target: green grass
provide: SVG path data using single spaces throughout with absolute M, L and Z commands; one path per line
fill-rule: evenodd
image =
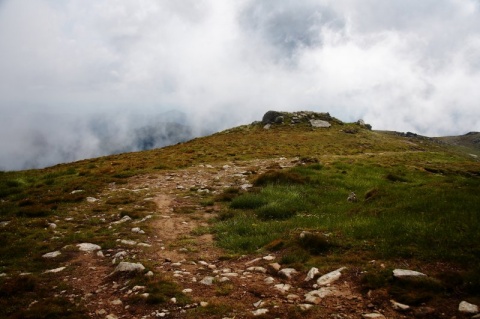
M 291 231 L 297 229 L 309 229 L 332 234 L 344 249 L 356 250 L 365 246 L 379 258 L 418 258 L 422 260 L 441 260 L 461 262 L 478 262 L 480 254 L 478 243 L 480 239 L 480 197 L 476 195 L 480 186 L 480 179 L 474 176 L 468 177 L 465 173 L 469 169 L 455 168 L 442 175 L 424 171 L 422 161 L 411 162 L 409 166 L 395 165 L 387 161 L 383 163 L 368 158 L 354 161 L 345 157 L 319 169 L 306 166 L 276 173 L 276 176 L 296 176 L 293 182 L 273 180 L 254 192 L 241 195 L 232 200 L 230 206 L 234 212 L 229 219 L 220 222 L 214 227 L 220 246 L 236 252 L 251 252 L 279 238 L 291 238 Z M 440 155 L 430 157 L 429 165 L 443 166 L 446 158 Z M 347 202 L 347 197 L 351 191 L 357 193 L 358 202 Z M 412 154 L 400 155 L 400 162 L 411 160 Z M 258 181 L 268 179 L 260 175 Z M 298 180 L 307 181 L 298 184 Z M 269 172 L 266 177 L 274 175 Z

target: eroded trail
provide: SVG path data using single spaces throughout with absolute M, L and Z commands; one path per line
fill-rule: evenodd
M 79 297 L 88 308 L 91 318 L 248 318 L 260 315 L 270 318 L 359 318 L 364 314 L 378 311 L 388 318 L 403 318 L 397 312 L 374 300 L 385 296 L 371 296 L 364 298 L 355 287 L 358 277 L 355 269 L 344 270 L 342 279 L 325 287 L 315 286 L 315 280 L 306 281 L 307 272 L 280 272 L 279 257 L 274 254 L 262 254 L 232 258 L 226 258 L 225 252 L 216 247 L 211 234 L 207 231 L 210 221 L 222 209 L 218 204 L 202 205 L 202 200 L 207 196 L 219 194 L 229 187 L 249 188 L 251 173 L 260 174 L 271 168 L 291 167 L 298 164 L 298 160 L 281 158 L 273 160 L 260 160 L 212 165 L 202 165 L 190 168 L 131 178 L 126 185 L 112 187 L 98 196 L 100 200 L 111 197 L 120 192 L 133 192 L 141 199 L 135 204 L 139 207 L 154 202 L 154 210 L 147 217 L 140 220 L 118 220 L 110 223 L 110 227 L 138 228 L 133 239 L 121 231 L 114 246 L 100 254 L 90 253 L 80 256 L 74 261 L 79 267 L 67 278 L 77 290 L 72 295 Z M 175 282 L 189 299 L 188 304 L 172 299 L 158 305 L 149 304 L 145 287 L 131 287 L 131 278 L 111 275 L 119 261 L 142 262 L 152 277 Z

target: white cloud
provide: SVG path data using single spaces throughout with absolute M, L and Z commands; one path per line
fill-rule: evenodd
M 71 0 L 56 2 L 45 0 L 4 0 L 0 5 L 0 110 L 2 116 L 0 165 L 7 169 L 23 167 L 16 158 L 25 158 L 25 162 L 37 161 L 39 166 L 76 158 L 99 155 L 102 151 L 87 124 L 79 124 L 74 133 L 70 122 L 84 123 L 94 113 L 110 114 L 120 133 L 133 126 L 127 114 L 156 114 L 173 108 L 188 113 L 198 131 L 205 128 L 220 129 L 257 120 L 269 109 L 327 111 L 343 120 L 352 121 L 362 117 L 376 128 L 415 132 L 428 135 L 459 134 L 480 129 L 479 91 L 476 87 L 480 76 L 480 6 L 478 1 L 431 0 L 423 1 L 344 0 L 260 1 L 247 0 L 135 1 L 119 0 L 106 2 Z M 32 145 L 40 144 L 30 137 L 32 131 L 48 140 L 49 155 L 32 151 Z M 71 155 L 64 144 L 77 145 Z M 37 114 L 47 114 L 40 121 Z M 123 121 L 116 115 L 124 113 Z M 64 114 L 60 124 L 58 114 Z

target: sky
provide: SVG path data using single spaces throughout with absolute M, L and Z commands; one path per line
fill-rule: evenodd
M 13 170 L 48 166 L 58 163 L 103 155 L 111 151 L 95 129 L 99 123 L 107 127 L 113 144 L 130 143 L 132 130 L 160 122 L 166 111 L 182 112 L 187 116 L 183 123 L 191 127 L 194 136 L 260 120 L 267 110 L 328 112 L 343 121 L 363 119 L 375 128 L 417 133 L 429 136 L 457 135 L 480 130 L 480 0 L 261 0 L 136 0 L 0 0 L 0 170 Z

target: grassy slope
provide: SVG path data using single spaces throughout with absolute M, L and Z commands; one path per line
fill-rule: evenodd
M 250 252 L 278 240 L 287 247 L 300 246 L 286 262 L 306 262 L 312 255 L 321 255 L 323 250 L 342 253 L 347 258 L 353 258 L 364 252 L 363 258 L 417 258 L 421 263 L 432 259 L 454 262 L 479 264 L 479 209 L 480 163 L 467 154 L 428 140 L 408 138 L 361 129 L 354 124 L 341 125 L 337 123 L 329 129 L 312 129 L 304 124 L 295 126 L 283 125 L 265 131 L 260 125 L 244 126 L 162 149 L 117 155 L 59 165 L 41 170 L 0 173 L 0 222 L 10 222 L 0 231 L 0 271 L 11 274 L 27 271 L 33 272 L 48 269 L 50 264 L 39 255 L 84 240 L 103 243 L 107 247 L 113 245 L 114 237 L 110 230 L 97 228 L 94 217 L 97 212 L 89 208 L 73 211 L 72 207 L 81 205 L 87 196 L 94 196 L 110 183 L 123 184 L 128 177 L 169 169 L 176 169 L 197 164 L 278 157 L 302 157 L 319 159 L 321 165 L 293 169 L 293 173 L 305 179 L 305 183 L 288 182 L 258 186 L 254 192 L 237 198 L 237 205 L 226 209 L 223 220 L 213 226 L 213 231 L 222 235 L 218 244 L 235 252 Z M 61 231 L 67 235 L 52 243 L 50 233 L 45 231 L 49 223 L 68 217 L 89 220 L 80 226 L 74 223 L 66 225 Z M 332 234 L 325 244 L 322 238 L 301 244 L 296 242 L 299 229 Z M 358 202 L 347 202 L 346 198 L 351 191 L 357 192 Z M 285 216 L 278 217 L 271 211 L 278 211 L 287 206 Z M 341 131 L 348 128 L 358 132 L 352 135 Z M 8 294 L 7 287 L 3 284 L 1 294 Z M 125 203 L 134 202 L 136 198 L 124 198 Z M 308 247 L 317 245 L 318 251 L 310 251 Z M 26 292 L 36 290 L 27 284 Z M 80 189 L 85 192 L 71 194 Z

